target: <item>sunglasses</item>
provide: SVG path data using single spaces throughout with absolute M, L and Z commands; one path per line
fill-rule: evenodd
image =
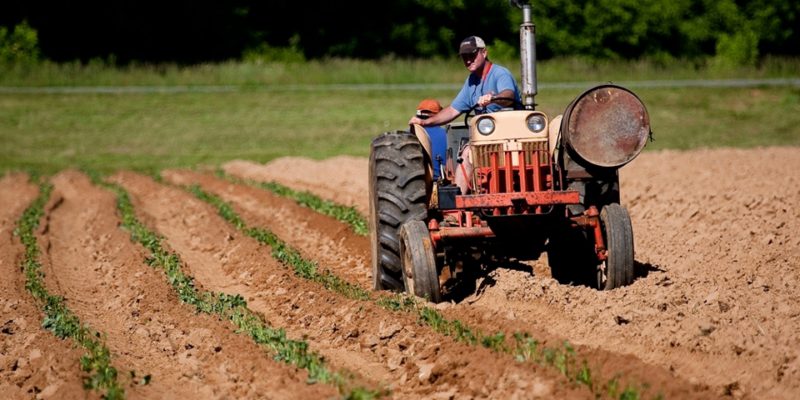
M 480 52 L 479 50 L 475 50 L 474 52 L 467 54 L 460 54 L 461 59 L 466 62 L 467 61 L 471 61 L 475 60 Z

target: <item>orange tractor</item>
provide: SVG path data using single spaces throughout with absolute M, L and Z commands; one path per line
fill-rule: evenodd
M 370 223 L 374 288 L 404 291 L 439 303 L 470 268 L 499 260 L 532 260 L 546 253 L 553 277 L 562 282 L 585 284 L 606 290 L 628 285 L 634 281 L 634 241 L 629 213 L 620 203 L 619 169 L 639 155 L 651 134 L 648 112 L 634 92 L 612 84 L 594 87 L 577 96 L 562 114 L 552 119 L 536 108 L 535 38 L 530 5 L 524 1 L 511 1 L 524 11 L 520 34 L 522 104 L 510 109 L 487 114 L 467 113 L 463 123 L 447 124 L 448 147 L 439 180 L 433 181 L 431 145 L 423 127 L 414 124 L 409 130 L 383 133 L 372 141 L 370 159 Z M 464 194 L 454 183 L 455 171 L 461 161 L 458 151 L 467 141 L 474 170 L 470 177 L 472 192 Z

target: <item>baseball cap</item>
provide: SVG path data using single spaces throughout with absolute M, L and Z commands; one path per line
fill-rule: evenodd
M 437 100 L 433 99 L 424 99 L 418 104 L 416 115 L 418 116 L 428 114 L 436 114 L 442 110 L 442 106 Z
M 459 49 L 459 55 L 469 54 L 473 54 L 479 49 L 486 48 L 485 43 L 481 37 L 475 36 L 470 36 L 461 41 Z

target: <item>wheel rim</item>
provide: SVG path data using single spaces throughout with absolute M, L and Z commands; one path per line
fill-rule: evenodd
M 597 282 L 599 288 L 604 288 L 608 280 L 607 267 L 607 261 L 605 260 L 598 265 L 597 270 Z
M 402 265 L 403 279 L 408 293 L 428 300 L 437 303 L 441 301 L 441 291 L 435 254 L 427 227 L 423 221 L 409 221 L 400 229 L 400 249 L 402 256 Z
M 403 274 L 406 291 L 411 294 L 416 294 L 416 290 L 414 282 L 414 277 L 413 264 L 414 260 L 411 254 L 406 247 L 405 242 L 401 240 L 401 253 L 403 257 L 402 262 Z

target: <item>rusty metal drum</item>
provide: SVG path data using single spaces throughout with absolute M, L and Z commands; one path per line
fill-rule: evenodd
M 622 87 L 608 84 L 591 88 L 580 95 L 566 108 L 561 124 L 561 132 L 565 143 L 582 159 L 595 166 L 614 168 L 621 167 L 635 158 L 645 146 L 650 135 L 650 123 L 647 111 L 643 103 L 634 93 Z

